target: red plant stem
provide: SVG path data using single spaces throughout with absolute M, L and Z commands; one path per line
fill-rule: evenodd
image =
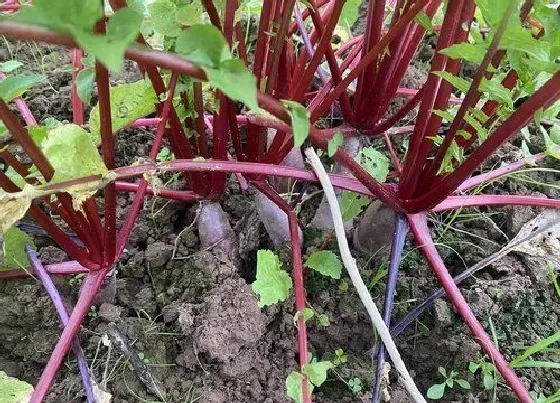
M 73 258 L 79 260 L 81 264 L 87 267 L 98 267 L 89 258 L 85 250 L 77 246 L 64 231 L 60 230 L 41 208 L 37 204 L 32 203 L 29 210 L 31 217 L 51 235 L 57 244 L 58 244 Z M 20 191 L 20 188 L 14 184 L 4 172 L 0 170 L 0 187 L 7 192 L 15 192 Z
M 299 6 L 296 4 L 294 8 L 295 18 L 298 29 L 301 34 L 304 45 L 304 49 L 308 57 L 309 57 L 313 54 L 314 50 L 313 44 L 312 44 L 305 26 Z M 319 68 L 318 73 L 322 83 L 324 84 L 328 81 L 324 71 Z
M 81 265 L 76 261 L 69 261 L 51 265 L 46 265 L 45 268 L 48 273 L 52 275 L 63 275 L 68 276 L 87 273 L 90 271 Z M 5 280 L 28 277 L 29 275 L 33 275 L 34 271 L 31 267 L 26 269 L 20 269 L 5 271 L 0 272 L 0 280 Z
M 218 12 L 212 0 L 202 0 L 201 2 L 205 9 L 208 14 L 211 23 L 219 29 L 221 29 L 221 26 Z
M 72 312 L 68 323 L 65 327 L 45 368 L 44 369 L 40 379 L 36 385 L 29 403 L 41 403 L 43 402 L 66 355 L 70 348 L 72 343 L 80 329 L 81 323 L 86 314 L 88 313 L 92 302 L 100 287 L 109 269 L 105 268 L 87 274 L 84 280 L 77 303 Z
M 551 208 L 556 209 L 560 208 L 560 200 L 556 199 L 550 199 L 546 197 L 511 195 L 483 195 L 449 196 L 442 202 L 433 208 L 431 211 L 437 212 L 468 207 L 489 206 L 512 205 L 530 206 L 537 207 Z
M 99 114 L 100 118 L 101 148 L 104 162 L 108 169 L 113 169 L 114 165 L 114 138 L 112 130 L 110 93 L 109 86 L 109 77 L 108 70 L 100 63 L 96 61 L 95 66 L 98 95 Z M 105 189 L 104 196 L 105 200 L 104 229 L 104 240 L 103 245 L 104 257 L 103 259 L 105 264 L 111 264 L 115 261 L 116 235 L 116 192 L 114 183 L 109 183 Z
M 265 182 L 260 182 L 252 181 L 253 186 L 262 193 L 287 214 L 288 218 L 291 242 L 292 262 L 293 270 L 292 275 L 294 280 L 295 290 L 296 310 L 299 314 L 297 324 L 298 343 L 299 349 L 299 362 L 300 370 L 308 363 L 307 340 L 307 335 L 305 322 L 303 312 L 306 306 L 301 246 L 299 235 L 299 227 L 296 213 L 288 203 L 269 185 Z M 302 383 L 304 402 L 310 403 L 311 399 L 307 390 L 307 382 L 305 379 Z
M 213 122 L 212 138 L 213 142 L 212 155 L 213 159 L 218 160 L 227 160 L 227 152 L 229 136 L 229 126 L 228 109 L 230 108 L 230 104 L 227 99 L 222 93 L 218 93 L 220 101 L 220 109 Z M 226 182 L 226 175 L 222 173 L 212 173 L 211 178 L 211 186 L 209 196 L 211 198 L 219 197 L 225 188 Z
M 407 215 L 410 226 L 416 240 L 439 282 L 444 289 L 455 309 L 469 328 L 476 340 L 487 354 L 503 378 L 516 395 L 520 402 L 528 403 L 533 401 L 525 387 L 499 351 L 493 343 L 490 337 L 486 332 L 475 316 L 446 268 L 444 263 L 437 251 L 430 234 L 425 213 L 417 214 Z
M 116 247 L 116 258 L 120 257 L 125 247 L 141 208 L 146 191 L 148 187 L 148 183 L 146 179 L 142 178 L 139 184 L 133 200 L 123 224 L 118 235 L 118 239 Z M 157 129 L 153 144 L 152 144 L 148 158 L 154 160 L 159 152 L 171 110 L 176 86 L 178 78 L 178 73 L 174 72 L 169 83 L 168 96 L 164 103 L 160 122 Z M 117 186 L 113 183 L 115 190 Z
M 524 160 L 514 162 L 498 168 L 489 172 L 471 177 L 458 186 L 457 192 L 465 192 L 485 182 L 490 181 L 499 177 L 518 170 L 525 166 L 535 164 L 546 157 L 546 153 L 541 153 L 532 156 Z
M 386 0 L 378 0 L 376 1 L 369 1 L 368 6 L 365 32 L 363 38 L 361 58 L 364 58 L 380 39 L 385 13 Z M 354 106 L 361 105 L 361 103 L 365 85 L 371 86 L 375 82 L 377 74 L 377 63 L 371 63 L 360 75 L 357 82 L 356 91 L 354 102 Z
M 498 50 L 498 47 L 508 25 L 512 15 L 517 6 L 517 2 L 510 2 L 505 12 L 489 47 L 482 61 L 475 74 L 470 87 L 459 109 L 456 114 L 450 127 L 447 131 L 442 144 L 439 148 L 434 159 L 430 164 L 426 173 L 421 174 L 426 183 L 432 181 L 439 169 L 449 147 L 456 136 L 459 128 L 465 116 L 468 111 L 480 97 L 479 87 L 493 58 Z
M 385 143 L 390 155 L 391 160 L 395 168 L 399 175 L 402 173 L 402 167 L 399 159 L 398 156 L 395 151 L 389 136 L 387 133 L 384 133 L 384 137 Z
M 489 138 L 471 153 L 471 154 L 455 171 L 448 175 L 439 183 L 422 195 L 412 200 L 403 202 L 407 209 L 412 212 L 426 210 L 434 206 L 441 201 L 454 190 L 473 173 L 475 169 L 479 166 L 497 150 L 500 145 L 516 134 L 519 130 L 527 125 L 533 118 L 535 112 L 541 108 L 545 109 L 551 106 L 556 100 L 560 98 L 560 70 L 517 109 L 499 126 Z
M 293 99 L 298 100 L 303 99 L 305 92 L 309 85 L 328 47 L 330 47 L 330 43 L 334 29 L 339 18 L 344 4 L 344 0 L 334 0 L 331 14 L 327 24 L 323 30 L 321 26 L 317 26 L 317 32 L 321 37 L 311 58 L 301 77 L 294 77 L 293 85 L 296 85 L 290 89 L 290 93 Z M 323 22 L 319 22 L 320 18 L 313 18 L 314 23 L 320 24 Z M 335 78 L 333 75 L 333 81 Z
M 426 137 L 427 129 L 429 124 L 433 125 L 433 120 L 429 119 L 432 110 L 435 104 L 438 100 L 439 90 L 442 83 L 442 78 L 430 73 L 424 87 L 424 95 L 419 110 L 414 132 L 411 139 L 405 162 L 399 190 L 399 196 L 404 199 L 408 198 L 414 193 L 420 172 L 423 166 L 425 160 L 424 156 L 429 150 L 429 146 L 434 142 Z M 444 71 L 448 58 L 439 52 L 451 45 L 454 41 L 456 31 L 460 26 L 461 12 L 463 8 L 464 0 L 451 0 L 448 7 L 445 15 L 441 33 L 432 62 L 430 71 Z M 451 92 L 448 85 L 446 91 Z M 433 135 L 429 131 L 428 136 Z
M 78 95 L 77 88 L 77 78 L 78 74 L 82 68 L 82 64 L 81 59 L 83 56 L 83 51 L 80 49 L 73 49 L 72 54 L 72 61 L 73 67 L 72 76 L 71 99 L 72 104 L 73 122 L 78 125 L 84 125 L 84 105 Z
M 352 81 L 356 79 L 363 70 L 371 63 L 376 60 L 381 51 L 398 35 L 407 27 L 410 22 L 422 8 L 432 0 L 418 0 L 407 13 L 402 16 L 398 21 L 381 39 L 358 64 L 331 92 L 320 104 L 316 109 L 314 115 L 321 116 L 328 110 L 330 106 L 348 87 Z
M 405 117 L 408 113 L 414 109 L 423 97 L 423 88 L 418 90 L 415 95 L 411 98 L 393 115 L 370 130 L 363 131 L 364 134 L 369 135 L 378 135 L 383 133 L 387 130 L 391 128 L 398 122 Z

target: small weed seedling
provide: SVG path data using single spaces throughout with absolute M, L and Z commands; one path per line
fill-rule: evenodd
M 443 367 L 439 367 L 438 371 L 444 379 L 443 383 L 438 383 L 433 385 L 428 389 L 427 393 L 427 397 L 434 400 L 440 400 L 444 395 L 446 390 L 451 390 L 457 385 L 463 389 L 470 389 L 471 387 L 469 382 L 465 380 L 458 377 L 458 372 L 454 370 L 451 370 L 448 375 L 446 371 Z

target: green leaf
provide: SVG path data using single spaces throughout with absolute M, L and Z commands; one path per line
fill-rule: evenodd
M 55 183 L 92 175 L 100 175 L 103 177 L 109 172 L 102 160 L 97 148 L 92 142 L 90 137 L 84 129 L 77 125 L 70 124 L 60 126 L 49 131 L 47 138 L 42 143 L 40 147 L 54 169 L 54 175 L 50 183 Z M 84 201 L 93 195 L 97 189 L 90 189 L 89 185 L 79 185 L 73 186 L 66 190 L 73 196 L 74 208 L 79 209 Z M 73 161 L 77 163 L 69 163 Z
M 285 382 L 286 390 L 286 395 L 290 398 L 296 403 L 303 403 L 303 391 L 302 384 L 305 380 L 307 383 L 307 390 L 310 396 L 313 390 L 313 386 L 310 381 L 305 378 L 301 373 L 296 371 L 292 371 L 288 376 Z
M 77 76 L 76 83 L 77 92 L 79 97 L 85 105 L 89 105 L 91 100 L 92 93 L 95 79 L 95 70 L 92 68 L 86 68 L 81 70 L 80 70 Z
M 322 385 L 326 379 L 328 370 L 334 367 L 333 363 L 330 361 L 322 361 L 318 362 L 314 362 L 304 365 L 302 371 L 317 388 Z
M 8 135 L 9 133 L 8 129 L 7 129 L 2 121 L 0 121 L 0 137 L 2 137 Z
M 311 256 L 305 261 L 305 266 L 310 268 L 326 276 L 336 279 L 340 279 L 342 270 L 342 264 L 337 256 L 331 251 L 328 250 L 324 251 L 319 251 L 313 252 Z
M 136 120 L 155 112 L 155 106 L 159 101 L 151 85 L 142 80 L 136 82 L 128 84 L 121 84 L 110 89 L 112 128 L 113 132 L 115 132 Z M 100 135 L 99 106 L 97 105 L 91 110 L 89 122 L 91 133 L 96 144 L 100 144 Z
M 271 250 L 259 250 L 257 253 L 257 268 L 256 279 L 252 285 L 252 289 L 259 297 L 258 307 L 262 307 L 284 301 L 289 297 L 292 286 L 292 280 L 288 273 L 281 269 L 278 257 Z
M 444 394 L 445 390 L 445 383 L 438 383 L 440 384 L 435 384 L 430 387 L 427 392 L 427 396 L 429 399 L 438 400 L 442 398 Z
M 490 100 L 494 100 L 500 103 L 508 105 L 512 109 L 514 108 L 513 103 L 512 95 L 510 90 L 506 88 L 499 82 L 495 80 L 491 80 L 483 79 L 480 85 L 479 90 L 483 92 L 487 95 Z
M 536 354 L 542 351 L 552 344 L 560 340 L 560 330 L 550 336 L 537 342 L 537 343 L 529 347 L 521 354 L 516 357 L 512 360 L 511 365 L 514 366 L 524 361 L 532 355 Z
M 389 166 L 390 162 L 389 158 L 380 152 L 376 150 L 372 147 L 364 147 L 360 152 L 360 153 L 357 157 L 357 159 L 360 164 L 375 180 L 382 183 L 386 181 L 387 176 L 389 172 Z
M 16 60 L 9 60 L 0 64 L 0 72 L 7 73 L 9 73 L 17 69 L 23 65 L 23 63 Z
M 98 174 L 103 175 L 107 173 L 107 169 L 102 160 L 96 146 L 92 143 L 90 138 L 86 131 L 78 125 L 72 124 L 66 124 L 50 130 L 40 146 L 42 150 L 54 169 L 54 175 L 50 183 L 62 182 L 77 178 Z
M 543 135 L 545 142 L 546 151 L 545 151 L 547 155 L 560 160 L 560 145 L 555 143 L 550 137 L 546 130 L 542 129 L 542 125 L 541 127 L 541 131 Z
M 209 84 L 213 87 L 222 91 L 228 98 L 242 102 L 250 109 L 258 109 L 257 92 L 257 85 L 256 78 L 248 70 L 241 60 L 237 59 L 230 59 L 221 63 L 218 69 L 203 68 L 208 76 Z
M 151 18 L 154 30 L 159 33 L 166 36 L 175 37 L 181 34 L 181 28 L 177 21 L 177 7 L 171 0 L 157 0 L 147 6 L 148 12 Z
M 36 195 L 35 189 L 30 185 L 26 184 L 20 192 L 9 193 L 0 189 L 0 235 L 2 235 L 8 231 L 15 223 L 23 217 L 31 205 L 32 201 Z
M 307 307 L 301 311 L 297 311 L 295 315 L 294 316 L 294 321 L 293 319 L 294 326 L 296 326 L 300 316 L 303 314 L 303 318 L 304 322 L 305 323 L 315 315 L 315 311 L 311 308 Z
M 349 191 L 343 191 L 341 197 L 340 204 L 340 208 L 343 220 L 346 222 L 355 218 L 361 213 L 364 207 L 368 205 L 372 201 L 368 197 Z
M 8 102 L 21 95 L 34 85 L 44 80 L 46 76 L 40 75 L 34 75 L 21 75 L 10 77 L 0 81 L 0 97 L 4 102 Z
M 462 389 L 470 389 L 471 387 L 470 383 L 468 381 L 461 379 L 456 379 L 455 381 L 457 382 Z
M 479 368 L 480 366 L 481 365 L 474 362 L 469 362 L 469 366 L 468 368 L 471 373 L 475 373 Z
M 486 390 L 490 390 L 494 388 L 496 383 L 495 380 L 494 376 L 490 374 L 485 374 L 483 377 L 483 385 Z
M 33 392 L 33 386 L 25 382 L 15 378 L 10 377 L 4 372 L 0 370 L 0 401 L 4 403 L 20 403 L 29 401 Z
M 422 10 L 420 10 L 416 15 L 414 19 L 415 19 L 415 21 L 429 32 L 433 32 L 433 28 L 431 18 Z
M 309 120 L 310 116 L 309 112 L 304 106 L 297 102 L 286 100 L 281 101 L 287 109 L 289 114 L 291 118 L 291 121 L 294 139 L 294 146 L 299 147 L 303 144 L 309 133 L 311 125 Z
M 5 173 L 12 182 L 20 188 L 23 188 L 26 184 L 26 183 L 23 177 L 16 172 L 14 168 L 10 167 L 9 166 Z
M 201 19 L 205 10 L 199 0 L 194 0 L 189 4 L 177 8 L 176 19 L 177 23 L 184 25 L 190 26 L 201 23 Z
M 176 42 L 175 51 L 185 56 L 186 59 L 200 66 L 205 66 L 218 69 L 221 63 L 232 58 L 232 56 L 227 43 L 221 32 L 214 26 L 210 24 L 198 24 L 190 27 L 179 35 Z
M 468 92 L 470 86 L 470 82 L 462 78 L 456 76 L 448 72 L 444 71 L 435 71 L 432 73 L 445 80 L 451 84 L 457 89 L 464 93 Z
M 449 57 L 453 59 L 461 59 L 469 61 L 477 64 L 481 63 L 487 51 L 487 46 L 484 44 L 473 44 L 465 42 L 461 43 L 455 44 L 447 48 L 440 51 L 440 53 Z
M 27 267 L 28 260 L 25 251 L 25 247 L 29 245 L 35 248 L 31 237 L 21 230 L 14 226 L 7 230 L 4 234 L 2 240 L 2 259 L 0 262 L 0 271 Z
M 343 24 L 348 27 L 350 27 L 354 25 L 358 19 L 359 15 L 359 10 L 363 0 L 346 0 L 344 5 L 340 16 L 339 23 Z
M 331 157 L 335 154 L 338 148 L 343 144 L 344 138 L 343 133 L 339 130 L 337 130 L 334 135 L 328 142 L 328 156 Z

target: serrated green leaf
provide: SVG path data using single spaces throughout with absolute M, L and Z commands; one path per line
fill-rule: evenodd
M 32 238 L 15 226 L 7 230 L 4 234 L 1 240 L 2 242 L 2 258 L 0 261 L 0 271 L 22 268 L 26 267 L 28 260 L 25 251 L 25 247 L 29 245 L 35 248 Z
M 175 37 L 181 34 L 181 27 L 177 21 L 177 7 L 171 0 L 157 0 L 147 5 L 148 14 L 150 15 L 154 30 L 159 33 L 166 36 Z
M 95 77 L 95 72 L 93 68 L 86 68 L 79 71 L 76 80 L 76 86 L 77 92 L 79 97 L 85 105 L 89 105 L 91 100 L 94 85 Z
M 299 148 L 304 142 L 308 135 L 311 127 L 309 118 L 310 118 L 309 112 L 304 106 L 297 102 L 286 100 L 281 101 L 287 109 L 289 114 L 291 118 L 291 121 L 294 139 L 294 145 Z
M 286 395 L 290 398 L 296 403 L 303 403 L 303 391 L 302 384 L 305 380 L 307 383 L 307 390 L 310 396 L 313 390 L 313 386 L 310 381 L 305 378 L 302 374 L 296 371 L 292 371 L 288 376 L 285 382 L 286 390 Z
M 449 123 L 453 121 L 455 116 L 454 114 L 448 111 L 444 110 L 434 109 L 433 112 L 436 115 L 443 118 L 445 121 L 449 122 Z
M 304 365 L 302 371 L 317 388 L 322 385 L 326 379 L 328 370 L 334 367 L 333 363 L 330 361 L 322 361 L 318 362 L 314 362 Z
M 420 25 L 427 31 L 429 32 L 433 32 L 433 28 L 431 18 L 422 10 L 420 10 L 416 15 L 414 19 Z
M 34 85 L 44 80 L 46 76 L 40 75 L 34 75 L 21 75 L 10 77 L 0 81 L 0 97 L 4 102 L 8 102 L 21 95 Z
M 142 80 L 128 84 L 121 84 L 110 89 L 112 128 L 113 132 L 115 132 L 136 120 L 155 112 L 155 106 L 158 102 L 156 94 L 151 85 Z M 101 140 L 100 136 L 99 107 L 97 104 L 91 111 L 89 120 L 90 130 L 95 143 L 99 144 Z
M 228 98 L 242 102 L 250 109 L 254 109 L 258 108 L 257 93 L 257 87 L 256 78 L 248 70 L 241 60 L 237 59 L 232 59 L 221 62 L 218 69 L 207 68 L 203 67 L 208 77 L 209 83 L 212 87 L 221 90 Z
M 328 142 L 328 156 L 331 157 L 335 154 L 339 147 L 343 144 L 344 138 L 343 133 L 339 130 L 337 130 L 333 136 Z
M 326 276 L 336 279 L 340 279 L 342 271 L 342 264 L 338 256 L 331 251 L 328 250 L 324 251 L 319 251 L 313 252 L 311 256 L 305 261 L 305 266 L 310 268 Z
M 465 42 L 461 43 L 455 44 L 447 48 L 440 51 L 440 53 L 445 55 L 453 59 L 461 59 L 469 61 L 477 64 L 481 63 L 487 51 L 487 45 L 478 43 L 474 44 Z
M 15 60 L 10 60 L 0 64 L 0 72 L 7 73 L 13 72 L 14 71 L 23 65 L 23 63 L 19 61 Z
M 186 59 L 202 67 L 203 66 L 214 68 L 219 68 L 221 63 L 232 58 L 232 56 L 227 43 L 221 32 L 214 26 L 210 24 L 197 24 L 190 27 L 179 35 L 176 42 L 175 51 L 185 56 Z
M 357 159 L 361 166 L 377 181 L 382 183 L 386 181 L 387 176 L 389 172 L 389 166 L 390 162 L 389 158 L 382 153 L 376 150 L 372 147 L 364 147 L 360 152 Z
M 466 94 L 470 86 L 470 82 L 462 78 L 456 76 L 448 72 L 444 71 L 434 71 L 433 74 L 445 80 L 451 84 L 457 89 Z
M 281 269 L 278 257 L 271 250 L 259 250 L 257 253 L 257 268 L 256 279 L 251 286 L 253 291 L 259 296 L 258 307 L 262 307 L 284 301 L 289 297 L 292 286 L 292 279 L 288 273 Z
M 29 401 L 33 392 L 33 386 L 25 382 L 15 378 L 10 377 L 4 372 L 0 370 L 0 401 L 4 403 L 23 403 Z
M 430 387 L 427 392 L 427 396 L 429 399 L 438 400 L 442 398 L 444 394 L 445 390 L 445 383 L 438 383 L 440 384 L 435 384 Z
M 500 103 L 505 104 L 513 110 L 513 102 L 512 95 L 510 90 L 505 88 L 501 83 L 495 80 L 491 80 L 483 79 L 480 85 L 479 90 L 485 93 L 490 100 L 494 100 Z
M 340 208 L 343 220 L 345 222 L 353 219 L 357 217 L 362 211 L 364 207 L 368 205 L 372 201 L 368 197 L 349 191 L 343 191 L 341 197 L 340 204 Z

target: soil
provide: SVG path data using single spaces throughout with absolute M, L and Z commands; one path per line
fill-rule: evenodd
M 114 322 L 146 364 L 162 388 L 168 402 L 240 403 L 244 402 L 287 403 L 284 390 L 285 376 L 297 368 L 293 300 L 261 310 L 257 306 L 257 298 L 249 286 L 255 275 L 256 251 L 274 246 L 258 216 L 253 189 L 243 194 L 232 176 L 220 203 L 237 238 L 239 257 L 220 253 L 219 247 L 202 247 L 195 221 L 199 206 L 154 198 L 148 199 L 129 241 L 125 255 L 116 268 L 115 292 L 104 293 L 86 319 L 79 336 L 94 378 L 112 394 L 114 402 L 159 401 L 140 380 L 131 365 L 116 350 L 108 347 L 103 336 L 108 323 Z M 545 262 L 512 253 L 464 283 L 462 288 L 476 315 L 489 330 L 492 323 L 498 343 L 509 360 L 524 348 L 560 329 L 560 299 L 547 279 Z M 375 364 L 372 354 L 377 340 L 366 314 L 347 277 L 337 282 L 310 272 L 306 274 L 307 300 L 318 313 L 329 316 L 329 327 L 310 320 L 308 330 L 310 351 L 318 359 L 332 359 L 336 349 L 342 349 L 348 358 L 313 395 L 316 402 L 367 402 Z M 454 390 L 446 394 L 444 401 L 491 402 L 493 392 L 483 389 L 481 375 L 468 372 L 468 363 L 482 359 L 481 351 L 447 301 L 441 300 L 395 340 L 420 389 L 424 391 L 433 384 L 441 381 L 437 368 L 455 370 L 472 384 L 472 390 Z M 15 377 L 35 384 L 58 338 L 60 328 L 52 304 L 36 280 L 30 279 L 0 282 L 0 369 Z M 450 271 L 455 274 L 501 247 L 538 211 L 529 207 L 468 211 L 476 215 L 458 217 L 446 232 L 441 223 L 451 215 L 432 215 L 434 234 Z M 69 97 L 70 70 L 59 62 L 69 60 L 59 48 L 39 47 L 50 81 L 25 95 L 36 117 L 70 120 Z M 414 245 L 408 240 L 400 270 L 393 320 L 397 320 L 438 286 Z M 48 397 L 48 402 L 79 402 L 84 400 L 76 360 L 69 354 Z M 146 129 L 124 129 L 118 134 L 117 164 L 129 164 L 148 152 L 154 133 Z M 353 253 L 378 305 L 383 305 L 384 279 L 374 282 L 377 272 L 386 266 L 386 254 L 371 255 L 363 245 Z M 304 252 L 308 253 L 322 245 L 337 250 L 330 234 L 312 229 L 309 225 L 321 198 L 316 196 L 304 205 L 299 221 L 304 235 Z M 518 369 L 531 391 L 550 395 L 560 389 L 560 377 L 556 370 Z M 558 191 L 548 186 L 523 183 L 510 178 L 484 190 L 493 193 L 542 193 L 558 198 Z M 64 262 L 66 255 L 47 237 L 36 235 L 35 241 L 44 263 Z M 55 279 L 69 307 L 77 300 L 81 277 Z M 409 400 L 392 371 L 386 389 L 394 403 Z M 489 166 L 518 153 L 517 143 L 507 144 Z M 119 195 L 119 222 L 123 221 L 132 196 Z M 497 389 L 497 401 L 506 402 L 516 400 L 502 384 Z M 23 49 L 15 57 L 37 64 L 30 50 Z M 278 251 L 285 268 L 290 268 L 289 253 L 285 246 Z M 559 179 L 548 173 L 533 177 L 544 183 Z M 379 228 L 391 228 L 392 216 L 385 213 Z M 363 388 L 352 392 L 347 383 L 360 378 Z M 121 80 L 135 79 L 133 64 Z M 559 360 L 558 354 L 548 353 L 539 359 Z M 180 180 L 169 185 L 181 189 Z

